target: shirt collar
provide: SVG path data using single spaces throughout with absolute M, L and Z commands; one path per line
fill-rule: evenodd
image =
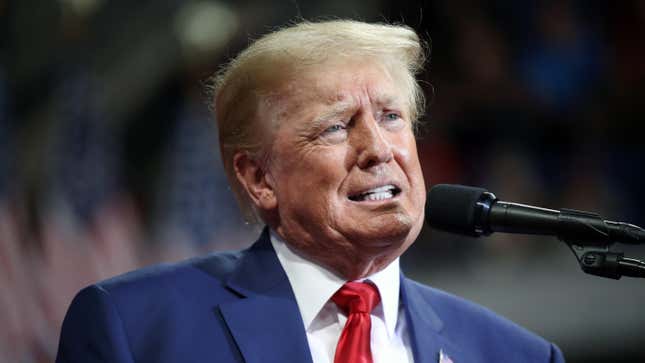
M 344 284 L 346 280 L 323 267 L 295 253 L 275 232 L 271 229 L 271 243 L 288 278 L 293 291 L 306 329 L 310 327 L 316 317 L 335 292 Z M 399 257 L 383 269 L 360 281 L 368 280 L 375 284 L 379 291 L 383 310 L 383 317 L 389 337 L 394 336 L 398 317 L 400 280 L 399 269 Z

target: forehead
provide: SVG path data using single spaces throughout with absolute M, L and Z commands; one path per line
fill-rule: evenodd
M 301 71 L 284 82 L 272 95 L 273 103 L 283 112 L 295 112 L 299 110 L 310 110 L 332 106 L 354 105 L 358 102 L 368 99 L 370 103 L 378 105 L 407 104 L 408 96 L 403 81 L 393 75 L 390 67 L 371 62 L 337 63 L 325 64 Z

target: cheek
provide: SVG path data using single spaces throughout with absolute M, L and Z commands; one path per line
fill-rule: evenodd
M 331 147 L 315 150 L 308 154 L 306 158 L 303 158 L 303 163 L 298 166 L 303 172 L 317 184 L 319 188 L 328 189 L 337 189 L 346 177 L 347 173 L 347 169 L 345 165 L 346 154 L 344 149 L 340 147 Z
M 344 155 L 337 150 L 313 150 L 306 152 L 299 150 L 285 150 L 276 156 L 276 166 L 275 171 L 277 175 L 277 190 L 286 189 L 292 202 L 305 204 L 309 202 L 320 203 L 334 198 L 347 174 L 343 165 Z
M 421 204 L 425 204 L 425 183 L 416 147 L 416 142 L 413 135 L 408 135 L 402 142 L 397 154 L 400 163 L 413 189 L 411 191 L 414 196 Z
M 420 164 L 417 151 L 416 145 L 416 141 L 411 131 L 406 133 L 396 140 L 395 147 L 395 152 L 401 164 L 406 171 L 415 172 L 420 171 Z

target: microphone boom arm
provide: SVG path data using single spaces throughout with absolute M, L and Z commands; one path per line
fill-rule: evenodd
M 620 238 L 621 243 L 635 244 L 643 242 L 642 234 L 637 234 L 643 229 L 630 224 L 603 220 L 597 213 L 568 209 L 555 210 L 530 206 L 516 203 L 498 201 L 494 194 L 487 192 L 482 194 L 476 205 L 477 220 L 483 220 L 482 226 L 475 224 L 475 232 L 479 235 L 488 235 L 494 232 L 501 232 L 555 235 L 569 247 L 574 254 L 583 272 L 597 276 L 615 279 L 619 279 L 623 276 L 634 277 L 645 277 L 645 262 L 635 259 L 624 257 L 624 252 L 610 251 L 609 247 L 617 242 L 611 237 L 615 237 L 610 226 L 619 227 L 623 235 L 630 235 L 631 239 Z M 493 208 L 494 203 L 498 208 Z
M 630 224 L 614 222 L 605 222 L 598 214 L 570 209 L 561 209 L 558 218 L 558 222 L 563 227 L 558 235 L 559 239 L 569 246 L 584 273 L 614 279 L 619 279 L 623 276 L 634 277 L 645 277 L 645 262 L 635 259 L 624 257 L 624 252 L 610 251 L 609 247 L 615 243 L 611 238 L 608 228 L 605 227 L 605 223 L 610 223 L 631 228 Z M 584 236 L 584 243 L 575 241 L 577 236 Z M 639 229 L 640 227 L 632 226 Z

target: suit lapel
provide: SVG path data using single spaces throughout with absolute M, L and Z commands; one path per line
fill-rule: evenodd
M 260 238 L 243 256 L 238 266 L 227 282 L 227 286 L 241 296 L 241 299 L 221 304 L 219 309 L 242 355 L 247 363 L 264 362 L 311 362 L 311 357 L 301 316 L 289 282 L 270 243 L 269 231 L 265 229 Z
M 414 357 L 414 361 L 418 363 L 431 363 L 438 362 L 441 352 L 449 357 L 455 363 L 461 363 L 466 362 L 462 353 L 456 344 L 445 337 L 441 333 L 444 327 L 444 323 L 431 305 L 431 297 L 421 292 L 420 287 L 414 282 L 402 276 L 401 285 L 401 300 L 404 305 Z
M 292 290 L 287 277 L 271 245 L 268 230 L 265 229 L 258 241 L 244 254 L 235 270 L 227 282 L 227 286 L 242 298 L 221 304 L 218 308 L 246 363 L 271 362 L 312 362 L 303 322 Z M 432 307 L 432 295 L 421 291 L 421 286 L 401 275 L 401 301 L 404 306 L 415 363 L 431 363 L 438 362 L 441 351 L 455 363 L 466 362 L 464 354 L 455 343 L 441 334 L 444 323 Z

